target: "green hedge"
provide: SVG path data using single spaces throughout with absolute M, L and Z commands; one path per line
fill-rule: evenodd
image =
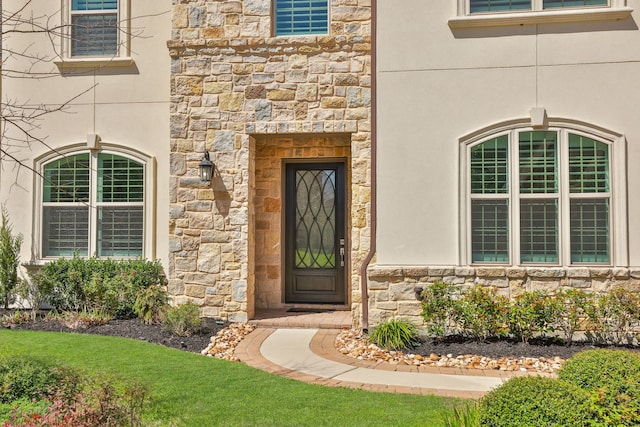
M 509 380 L 501 386 L 485 395 L 479 402 L 479 409 L 480 425 L 494 427 L 526 427 L 539 426 L 576 427 L 589 425 L 594 416 L 590 406 L 590 397 L 589 393 L 574 385 L 564 381 L 545 377 L 516 377 Z
M 69 259 L 59 259 L 46 264 L 42 268 L 33 278 L 38 290 L 53 308 L 60 311 L 104 311 L 115 315 L 126 316 L 132 316 L 136 295 L 139 291 L 150 286 L 164 283 L 164 275 L 162 267 L 159 261 L 150 261 L 141 259 L 119 260 L 92 258 L 87 259 L 76 257 Z
M 640 425 L 640 354 L 622 350 L 609 350 L 599 349 L 581 352 L 566 361 L 559 372 L 559 378 L 591 393 L 594 408 L 602 425 Z

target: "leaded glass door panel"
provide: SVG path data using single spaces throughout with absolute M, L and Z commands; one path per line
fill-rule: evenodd
M 286 165 L 285 250 L 285 303 L 313 303 L 342 304 L 346 302 L 345 281 L 345 259 L 346 255 L 345 228 L 345 180 L 343 163 L 296 163 Z

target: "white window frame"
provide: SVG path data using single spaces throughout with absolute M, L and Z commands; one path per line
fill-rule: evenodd
M 131 54 L 131 17 L 130 13 L 131 7 L 130 0 L 118 0 L 117 19 L 119 26 L 117 53 L 112 55 L 98 56 L 73 56 L 71 46 L 71 31 L 72 15 L 82 14 L 105 13 L 101 11 L 92 11 L 72 12 L 72 0 L 62 0 L 62 17 L 63 35 L 61 39 L 61 59 L 53 62 L 60 68 L 72 68 L 117 67 L 130 66 L 134 64 Z
M 579 22 L 590 22 L 620 20 L 628 18 L 634 9 L 627 6 L 627 0 L 609 0 L 607 6 L 587 6 L 571 8 L 564 8 L 542 9 L 542 0 L 532 0 L 532 9 L 519 11 L 476 13 L 470 14 L 470 0 L 458 0 L 457 7 L 457 16 L 449 19 L 448 24 L 452 29 L 467 28 L 545 24 Z
M 87 257 L 98 256 L 97 240 L 98 208 L 105 206 L 116 206 L 120 203 L 97 202 L 98 186 L 97 178 L 98 174 L 98 154 L 112 154 L 130 159 L 143 165 L 144 173 L 144 184 L 143 202 L 132 202 L 126 204 L 132 206 L 136 204 L 143 207 L 143 237 L 142 254 L 138 256 L 126 257 L 109 257 L 122 259 L 143 257 L 149 259 L 156 259 L 155 240 L 155 214 L 156 192 L 155 184 L 156 164 L 155 157 L 149 157 L 122 146 L 102 143 L 100 149 L 91 150 L 85 145 L 75 145 L 62 148 L 36 159 L 34 169 L 38 171 L 33 188 L 37 189 L 34 195 L 35 217 L 35 236 L 37 236 L 37 246 L 35 250 L 39 263 L 58 258 L 64 258 L 64 256 L 44 256 L 44 233 L 43 224 L 45 203 L 43 201 L 45 165 L 64 157 L 88 153 L 90 158 L 90 187 L 88 245 Z M 81 202 L 70 202 L 64 204 L 71 206 L 82 204 Z
M 530 120 L 522 119 L 490 127 L 466 136 L 460 139 L 460 202 L 461 211 L 459 227 L 460 231 L 460 265 L 497 265 L 531 267 L 536 266 L 559 267 L 578 267 L 583 265 L 608 267 L 613 266 L 624 267 L 629 265 L 628 256 L 626 158 L 626 138 L 622 135 L 579 122 L 560 119 L 549 119 L 547 128 L 532 127 Z M 568 137 L 569 133 L 586 136 L 609 145 L 610 192 L 599 196 L 610 198 L 609 221 L 610 259 L 609 263 L 572 263 L 570 243 L 570 200 L 583 197 L 579 194 L 571 194 L 566 186 L 569 160 L 567 155 Z M 509 262 L 473 262 L 471 239 L 471 178 L 469 174 L 471 148 L 488 140 L 505 134 L 509 135 L 509 174 L 509 192 L 506 197 L 509 207 Z M 539 130 L 558 132 L 558 194 L 519 195 L 519 175 L 518 166 L 514 164 L 513 150 L 518 147 L 518 133 Z M 537 199 L 558 197 L 558 263 L 520 263 L 520 199 L 532 197 Z M 499 194 L 494 197 L 486 196 L 485 198 L 504 198 Z M 483 194 L 472 198 L 481 199 Z

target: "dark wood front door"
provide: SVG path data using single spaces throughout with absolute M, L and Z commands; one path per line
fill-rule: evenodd
M 345 269 L 347 249 L 345 239 L 345 163 L 295 163 L 286 165 L 285 249 L 285 303 L 342 304 L 346 303 L 345 279 Z

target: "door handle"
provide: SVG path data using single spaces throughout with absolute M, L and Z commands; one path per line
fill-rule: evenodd
M 343 267 L 345 266 L 345 239 L 341 239 L 339 240 L 340 244 L 339 252 L 340 256 L 340 266 Z

